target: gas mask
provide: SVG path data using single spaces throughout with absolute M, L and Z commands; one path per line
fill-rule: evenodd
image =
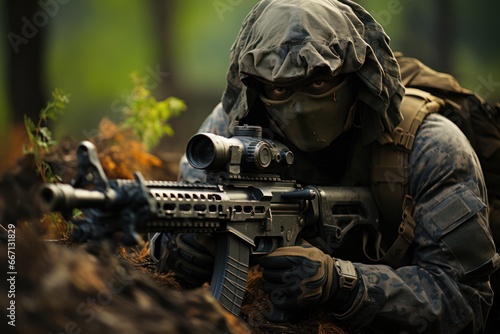
M 356 106 L 357 91 L 353 79 L 349 77 L 342 78 L 327 76 L 317 76 L 291 85 L 281 85 L 274 83 L 264 82 L 264 87 L 259 96 L 266 106 L 268 116 L 272 129 L 285 137 L 299 149 L 305 152 L 314 152 L 326 148 L 345 131 L 350 128 Z

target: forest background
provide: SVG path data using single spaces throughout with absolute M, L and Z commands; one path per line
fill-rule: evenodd
M 23 118 L 25 114 L 35 119 L 50 97 L 50 93 L 57 87 L 70 94 L 70 102 L 65 113 L 51 126 L 56 139 L 68 136 L 76 140 L 87 139 L 97 132 L 99 122 L 104 116 L 116 121 L 121 117 L 118 111 L 130 97 L 132 86 L 130 75 L 134 71 L 147 79 L 146 84 L 158 100 L 173 95 L 185 100 L 188 110 L 169 121 L 175 132 L 172 137 L 164 137 L 155 151 L 181 154 L 190 136 L 194 134 L 203 120 L 218 102 L 224 88 L 230 48 L 245 16 L 257 0 L 103 0 L 0 0 L 0 34 L 3 38 L 0 49 L 0 164 L 7 166 L 7 159 L 21 153 Z M 500 51 L 498 17 L 500 2 L 492 0 L 471 1 L 465 0 L 364 0 L 359 1 L 382 25 L 390 37 L 393 50 L 418 58 L 435 69 L 453 74 L 467 88 L 474 90 L 489 102 L 500 102 Z

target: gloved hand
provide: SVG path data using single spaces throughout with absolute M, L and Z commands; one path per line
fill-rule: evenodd
M 215 242 L 211 235 L 207 233 L 180 233 L 176 234 L 163 234 L 161 242 L 155 241 L 155 250 L 152 249 L 153 256 L 159 260 L 159 267 L 160 271 L 172 271 L 175 277 L 180 280 L 182 285 L 187 288 L 191 288 L 198 287 L 205 283 L 210 281 L 213 273 L 215 260 Z
M 317 248 L 313 247 L 309 244 L 305 243 L 299 246 L 282 247 L 260 259 L 260 264 L 263 269 L 264 289 L 269 295 L 269 299 L 275 308 L 282 311 L 289 311 L 298 310 L 329 302 L 345 303 L 354 301 L 353 296 L 357 290 L 357 276 L 353 265 L 349 262 L 334 259 Z M 340 291 L 338 272 L 335 266 L 340 264 L 353 275 L 353 287 L 345 291 Z M 269 316 L 274 321 L 286 321 L 288 317 L 282 313 Z M 345 289 L 345 276 L 341 279 Z

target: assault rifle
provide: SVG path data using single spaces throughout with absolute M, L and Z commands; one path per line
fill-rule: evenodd
M 300 232 L 307 228 L 313 228 L 322 236 L 331 236 L 329 242 L 339 246 L 345 234 L 356 225 L 368 225 L 378 230 L 378 213 L 368 188 L 319 186 L 302 186 L 294 180 L 282 180 L 278 175 L 294 161 L 294 155 L 286 146 L 276 141 L 262 138 L 262 130 L 259 126 L 235 126 L 233 137 L 228 138 L 208 133 L 197 134 L 191 138 L 187 145 L 186 156 L 191 166 L 207 171 L 208 182 L 201 183 L 172 182 L 164 181 L 145 181 L 140 173 L 136 171 L 134 180 L 108 180 L 99 161 L 95 146 L 86 140 L 77 147 L 78 166 L 76 175 L 71 184 L 45 184 L 40 193 L 41 201 L 48 211 L 60 211 L 70 218 L 75 207 L 83 210 L 84 218 L 73 218 L 73 238 L 79 241 L 107 238 L 121 230 L 124 244 L 131 245 L 140 241 L 140 233 L 165 232 L 177 232 L 212 233 L 216 241 L 215 267 L 210 287 L 211 294 L 232 314 L 238 315 L 244 296 L 250 257 L 267 254 L 279 247 L 294 245 Z M 275 314 L 274 319 L 279 321 L 280 315 Z

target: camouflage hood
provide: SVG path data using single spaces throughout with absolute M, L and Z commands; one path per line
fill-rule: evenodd
M 235 122 L 253 111 L 252 107 L 257 97 L 257 92 L 250 86 L 243 85 L 250 76 L 257 76 L 269 81 L 284 82 L 308 77 L 319 68 L 332 75 L 355 73 L 360 82 L 358 101 L 358 108 L 363 126 L 363 142 L 368 143 L 374 140 L 385 130 L 391 131 L 401 120 L 399 109 L 404 89 L 401 83 L 399 67 L 389 46 L 389 39 L 380 25 L 360 6 L 350 0 L 263 0 L 257 4 L 247 16 L 231 49 L 229 70 L 227 76 L 227 86 L 222 97 L 223 108 L 228 114 L 231 128 Z

